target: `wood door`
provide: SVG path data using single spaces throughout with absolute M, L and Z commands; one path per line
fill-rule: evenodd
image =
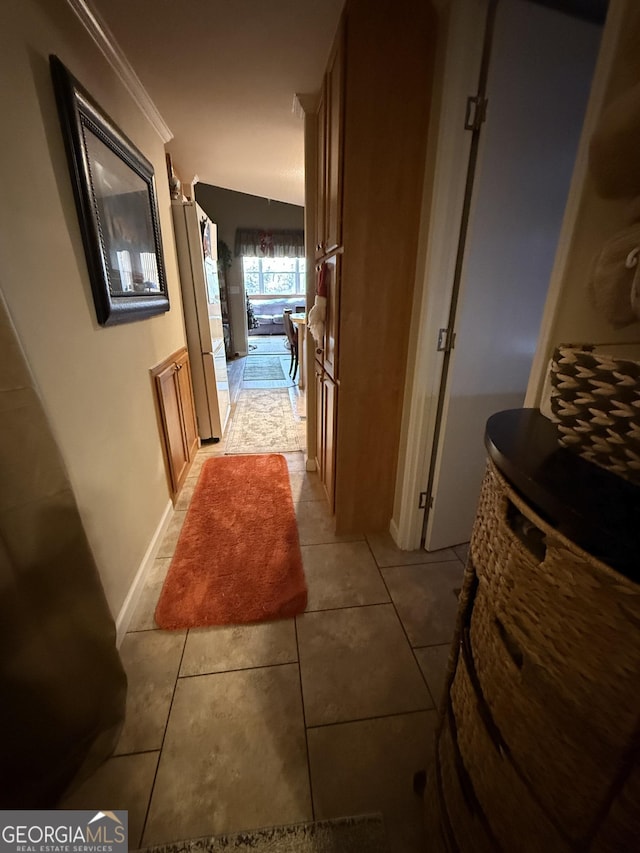
M 338 33 L 327 68 L 326 85 L 326 193 L 325 254 L 333 251 L 342 243 L 342 138 L 343 116 L 343 94 L 344 40 L 342 27 Z

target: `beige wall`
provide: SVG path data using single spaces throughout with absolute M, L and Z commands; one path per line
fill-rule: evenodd
M 0 143 L 2 154 L 2 194 L 0 202 L 0 282 L 67 467 L 112 613 L 117 615 L 168 503 L 168 492 L 148 369 L 185 343 L 162 141 L 149 124 L 63 0 L 4 0 L 0 7 L 0 26 L 3 32 Z M 171 311 L 158 318 L 104 329 L 97 324 L 49 72 L 48 55 L 54 52 L 155 166 Z
M 304 208 L 300 206 L 279 202 L 198 182 L 196 186 L 196 200 L 211 219 L 218 227 L 218 239 L 224 241 L 234 254 L 236 228 L 281 229 L 304 229 Z M 247 355 L 247 329 L 245 299 L 241 259 L 234 256 L 232 265 L 227 276 L 229 295 L 234 351 L 242 355 Z

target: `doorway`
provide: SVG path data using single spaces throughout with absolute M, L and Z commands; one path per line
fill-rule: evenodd
M 434 185 L 445 201 L 444 212 L 430 229 L 428 265 L 434 274 L 419 309 L 425 328 L 418 333 L 417 358 L 429 359 L 431 377 L 420 376 L 422 400 L 416 395 L 416 378 L 411 401 L 417 413 L 409 412 L 409 440 L 421 430 L 430 438 L 417 443 L 406 463 L 420 473 L 400 481 L 392 532 L 402 547 L 436 550 L 469 540 L 486 457 L 483 441 L 485 420 L 496 411 L 523 406 L 533 358 L 602 33 L 600 24 L 576 18 L 530 0 L 475 0 L 470 4 L 453 4 L 446 64 L 452 62 L 459 51 L 458 102 L 442 107 Z M 443 138 L 451 147 L 445 167 L 450 186 L 438 185 Z M 456 199 L 456 172 L 469 163 L 467 186 Z M 442 352 L 431 354 L 441 327 Z M 488 26 L 483 50 L 476 36 Z M 465 104 L 470 91 L 479 96 L 477 104 Z M 461 139 L 465 105 L 467 109 L 466 139 Z M 434 245 L 438 236 L 443 237 L 448 250 Z M 454 227 L 461 238 L 457 250 L 452 236 Z M 414 489 L 421 491 L 420 512 Z
M 305 259 L 296 255 L 286 256 L 276 252 L 273 256 L 262 256 L 255 246 L 253 251 L 239 258 L 246 309 L 247 354 L 236 358 L 230 365 L 232 408 L 230 427 L 227 439 L 227 452 L 236 453 L 305 451 L 306 447 L 306 399 L 302 372 L 298 366 L 298 327 L 291 322 L 291 316 L 305 315 Z

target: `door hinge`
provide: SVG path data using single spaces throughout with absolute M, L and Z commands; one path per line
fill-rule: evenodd
M 486 117 L 487 99 L 480 96 L 469 96 L 466 103 L 465 124 L 465 129 L 475 131 L 479 130 Z
M 423 509 L 427 508 L 427 502 L 428 494 L 426 491 L 419 494 L 419 509 Z M 433 495 L 428 500 L 428 505 L 430 509 L 433 505 Z
M 451 330 L 447 328 L 440 328 L 438 333 L 437 346 L 437 351 L 442 352 L 449 352 L 454 348 L 455 338 L 455 333 Z

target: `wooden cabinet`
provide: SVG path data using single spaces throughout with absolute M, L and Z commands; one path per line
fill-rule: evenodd
M 199 445 L 189 361 L 187 350 L 183 348 L 152 369 L 151 373 L 153 380 L 169 485 L 172 499 L 175 499 L 185 479 Z
M 316 207 L 316 231 L 315 254 L 318 272 L 322 263 L 326 264 L 327 305 L 323 339 L 316 351 L 316 465 L 332 511 L 334 506 L 337 396 L 340 310 L 340 258 L 342 235 L 342 156 L 344 69 L 344 34 L 341 26 L 334 42 L 323 83 L 317 115 L 317 181 L 315 189 Z
M 343 111 L 343 72 L 344 64 L 343 47 L 344 43 L 343 30 L 340 27 L 333 46 L 323 84 L 317 116 L 318 137 L 317 158 L 316 259 L 333 252 L 342 244 L 342 159 Z
M 316 387 L 316 466 L 319 477 L 324 487 L 327 499 L 332 512 L 334 508 L 335 492 L 335 451 L 337 416 L 338 386 L 331 376 L 324 370 L 320 362 L 316 360 L 315 365 Z
M 322 410 L 324 458 L 322 481 L 332 513 L 335 505 L 335 461 L 338 391 L 337 383 L 331 377 L 325 370 L 322 382 L 323 389 Z
M 322 344 L 316 351 L 316 356 L 323 364 L 324 369 L 335 379 L 339 378 L 338 354 L 339 346 L 339 340 L 341 264 L 341 258 L 339 254 L 334 254 L 325 260 L 325 279 L 327 290 L 326 314 Z
M 324 461 L 324 440 L 323 417 L 323 406 L 322 393 L 323 385 L 322 381 L 324 372 L 321 364 L 317 359 L 314 363 L 315 383 L 316 443 L 316 470 L 321 481 L 323 481 Z
M 317 213 L 315 261 L 330 263 L 324 341 L 316 357 L 322 369 L 318 404 L 321 475 L 330 495 L 338 534 L 388 529 L 393 507 L 419 233 L 424 192 L 431 191 L 424 181 L 437 23 L 432 3 L 417 4 L 411 0 L 348 0 L 323 80 L 317 123 L 318 180 L 310 176 L 307 196 Z
M 326 129 L 325 136 L 326 158 L 326 201 L 325 224 L 325 253 L 333 252 L 342 242 L 342 142 L 343 120 L 343 68 L 344 64 L 343 47 L 344 42 L 343 29 L 340 28 L 330 58 L 326 76 Z
M 324 83 L 321 92 L 317 115 L 317 127 L 318 131 L 316 155 L 317 159 L 317 181 L 315 191 L 316 211 L 315 257 L 320 258 L 325 254 L 326 228 L 326 148 L 325 140 L 326 134 L 326 87 Z

